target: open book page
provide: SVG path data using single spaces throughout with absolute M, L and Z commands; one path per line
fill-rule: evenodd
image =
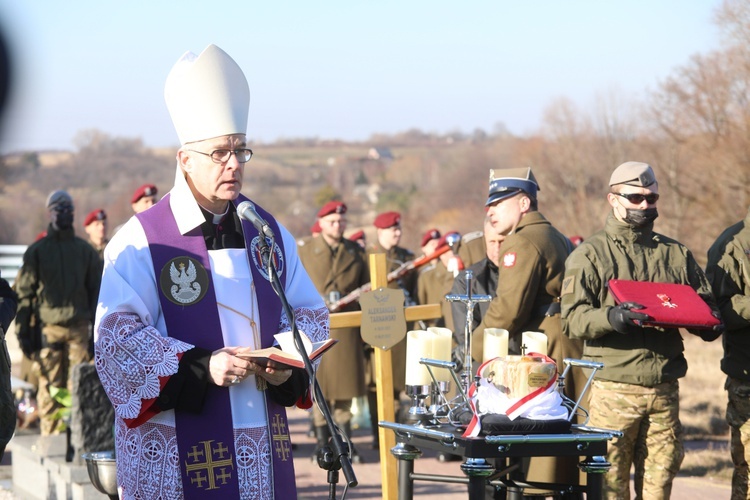
M 291 367 L 298 368 L 304 368 L 304 363 L 294 344 L 293 333 L 288 331 L 274 335 L 278 345 L 268 348 L 252 350 L 248 348 L 237 353 L 237 356 L 251 361 L 263 367 L 278 367 L 282 369 Z M 311 361 L 315 360 L 334 345 L 338 340 L 330 339 L 314 343 L 302 332 L 300 332 L 303 345 Z

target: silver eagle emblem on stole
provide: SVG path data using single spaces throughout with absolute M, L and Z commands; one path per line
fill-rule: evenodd
M 196 281 L 197 275 L 195 264 L 189 260 L 189 264 L 186 271 L 184 263 L 179 263 L 179 271 L 172 261 L 169 272 L 171 280 L 174 284 L 170 290 L 172 297 L 178 302 L 184 304 L 189 304 L 197 300 L 201 293 L 201 285 Z

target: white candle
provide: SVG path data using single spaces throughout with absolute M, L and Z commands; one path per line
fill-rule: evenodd
M 544 333 L 538 332 L 530 332 L 522 332 L 522 346 L 526 347 L 525 353 L 529 354 L 533 352 L 547 355 L 547 337 Z
M 433 327 L 429 327 L 427 330 L 433 334 L 432 341 L 432 354 L 429 358 L 442 361 L 451 361 L 452 344 L 453 336 L 452 332 L 449 328 Z M 432 367 L 433 372 L 437 381 L 450 381 L 451 377 L 449 369 Z
M 406 365 L 406 372 L 405 381 L 406 385 L 421 386 L 431 384 L 431 378 L 426 366 L 418 362 L 422 358 L 430 358 L 432 350 L 432 338 L 433 334 L 424 330 L 416 330 L 407 332 Z
M 483 362 L 499 357 L 507 357 L 508 353 L 508 343 L 509 333 L 507 329 L 491 328 L 487 328 L 484 330 L 483 341 Z

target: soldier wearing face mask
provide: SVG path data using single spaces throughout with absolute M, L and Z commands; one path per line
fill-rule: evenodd
M 630 468 L 635 465 L 636 498 L 669 498 L 673 480 L 683 460 L 682 428 L 679 418 L 679 378 L 685 376 L 687 368 L 682 338 L 677 328 L 642 326 L 639 322 L 650 318 L 637 310 L 642 306 L 628 302 L 617 305 L 608 288 L 609 279 L 616 279 L 689 285 L 707 302 L 716 317 L 720 317 L 707 278 L 689 250 L 679 242 L 652 231 L 658 213 L 659 187 L 652 167 L 642 162 L 626 162 L 615 169 L 611 176 L 607 197 L 611 210 L 603 229 L 581 243 L 566 260 L 561 299 L 563 332 L 571 338 L 584 340 L 583 358 L 604 363 L 604 368 L 598 371 L 590 392 L 590 426 L 621 430 L 625 435 L 610 442 L 607 459 L 613 465 L 604 478 L 604 498 L 629 498 Z M 707 341 L 715 340 L 721 333 L 721 326 L 713 330 L 687 330 Z
M 39 377 L 38 401 L 42 436 L 61 432 L 62 421 L 54 415 L 61 406 L 50 397 L 50 388 L 70 388 L 70 376 L 74 365 L 90 360 L 89 349 L 90 326 L 94 316 L 101 274 L 101 268 L 97 251 L 84 240 L 76 236 L 73 229 L 74 209 L 72 198 L 66 191 L 55 191 L 49 195 L 46 205 L 50 219 L 47 236 L 30 245 L 24 255 L 23 264 L 15 284 L 19 302 L 16 324 L 16 332 L 22 349 L 27 356 L 38 361 Z M 38 320 L 41 324 L 41 339 L 35 336 L 31 326 L 34 312 L 33 302 L 37 302 Z

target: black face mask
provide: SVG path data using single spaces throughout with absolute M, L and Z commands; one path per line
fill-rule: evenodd
M 649 208 L 647 209 L 626 209 L 626 216 L 623 220 L 628 224 L 635 227 L 641 227 L 653 222 L 658 216 L 658 212 L 656 208 Z
M 55 209 L 55 213 L 54 222 L 55 227 L 60 230 L 65 230 L 73 228 L 74 212 L 72 207 L 63 206 Z

